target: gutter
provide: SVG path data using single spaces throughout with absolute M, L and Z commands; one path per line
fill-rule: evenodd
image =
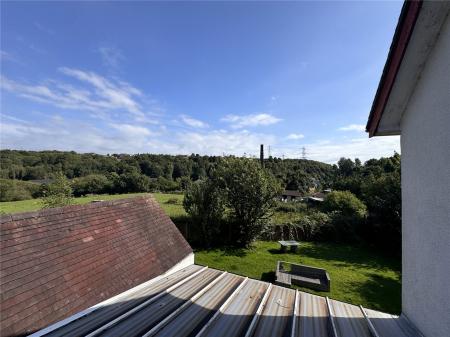
M 377 90 L 371 109 L 366 128 L 366 132 L 369 132 L 369 137 L 373 137 L 376 133 L 383 113 L 388 100 L 398 72 L 400 67 L 416 22 L 424 0 L 405 0 L 394 35 L 380 81 Z

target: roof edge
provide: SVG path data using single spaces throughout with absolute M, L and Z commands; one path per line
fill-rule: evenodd
M 383 71 L 370 112 L 365 132 L 369 132 L 369 137 L 375 136 L 382 116 L 402 61 L 422 6 L 424 0 L 405 0 L 394 35 Z
M 155 200 L 152 194 L 145 194 L 141 196 L 124 197 L 119 199 L 109 200 L 95 202 L 91 202 L 84 204 L 78 204 L 59 207 L 42 209 L 34 211 L 30 211 L 17 213 L 6 214 L 0 215 L 0 225 L 6 222 L 20 220 L 42 216 L 46 216 L 58 214 L 63 214 L 69 212 L 76 211 L 82 209 L 95 208 L 116 205 L 121 204 L 128 203 L 134 200 L 142 199 L 149 200 Z

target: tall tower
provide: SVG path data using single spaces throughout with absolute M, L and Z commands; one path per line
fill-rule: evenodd
M 306 160 L 307 159 L 306 156 L 306 149 L 303 145 L 302 150 L 302 159 Z
M 262 143 L 260 146 L 260 159 L 261 167 L 264 167 L 264 146 Z

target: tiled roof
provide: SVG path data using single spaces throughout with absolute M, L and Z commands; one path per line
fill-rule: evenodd
M 121 336 L 196 337 L 321 337 L 416 337 L 420 336 L 405 317 L 398 317 L 349 304 L 251 279 L 201 266 L 192 265 L 184 269 L 149 283 L 144 287 L 134 290 L 108 304 L 54 330 L 49 329 L 36 333 L 42 336 L 52 337 L 101 336 Z
M 1 254 L 0 279 L 1 300 L 0 305 L 0 331 L 2 336 L 18 335 L 37 330 L 69 316 L 164 273 L 193 251 L 170 219 L 151 196 L 140 197 L 44 210 L 35 212 L 1 216 L 0 233 Z

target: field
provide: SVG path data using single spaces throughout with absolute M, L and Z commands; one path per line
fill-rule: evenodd
M 319 293 L 306 289 L 301 290 L 331 297 L 331 298 L 387 312 L 398 314 L 401 308 L 400 297 L 401 290 L 400 271 L 400 263 L 398 259 L 388 258 L 366 248 L 329 243 L 302 243 L 297 253 L 280 253 L 278 243 L 260 241 L 255 243 L 252 249 L 228 249 L 196 250 L 196 263 L 257 279 L 268 281 L 274 281 L 274 271 L 278 260 L 304 264 L 326 269 L 330 275 L 331 281 L 331 293 Z M 154 197 L 175 221 L 186 214 L 182 206 L 182 195 L 173 194 L 153 193 Z M 0 210 L 5 213 L 13 213 L 41 209 L 40 199 L 0 203 Z M 137 194 L 111 195 L 99 195 L 74 199 L 75 204 L 89 203 L 93 200 L 110 200 L 145 194 Z M 278 213 L 274 216 L 281 222 L 287 219 L 293 213 Z

